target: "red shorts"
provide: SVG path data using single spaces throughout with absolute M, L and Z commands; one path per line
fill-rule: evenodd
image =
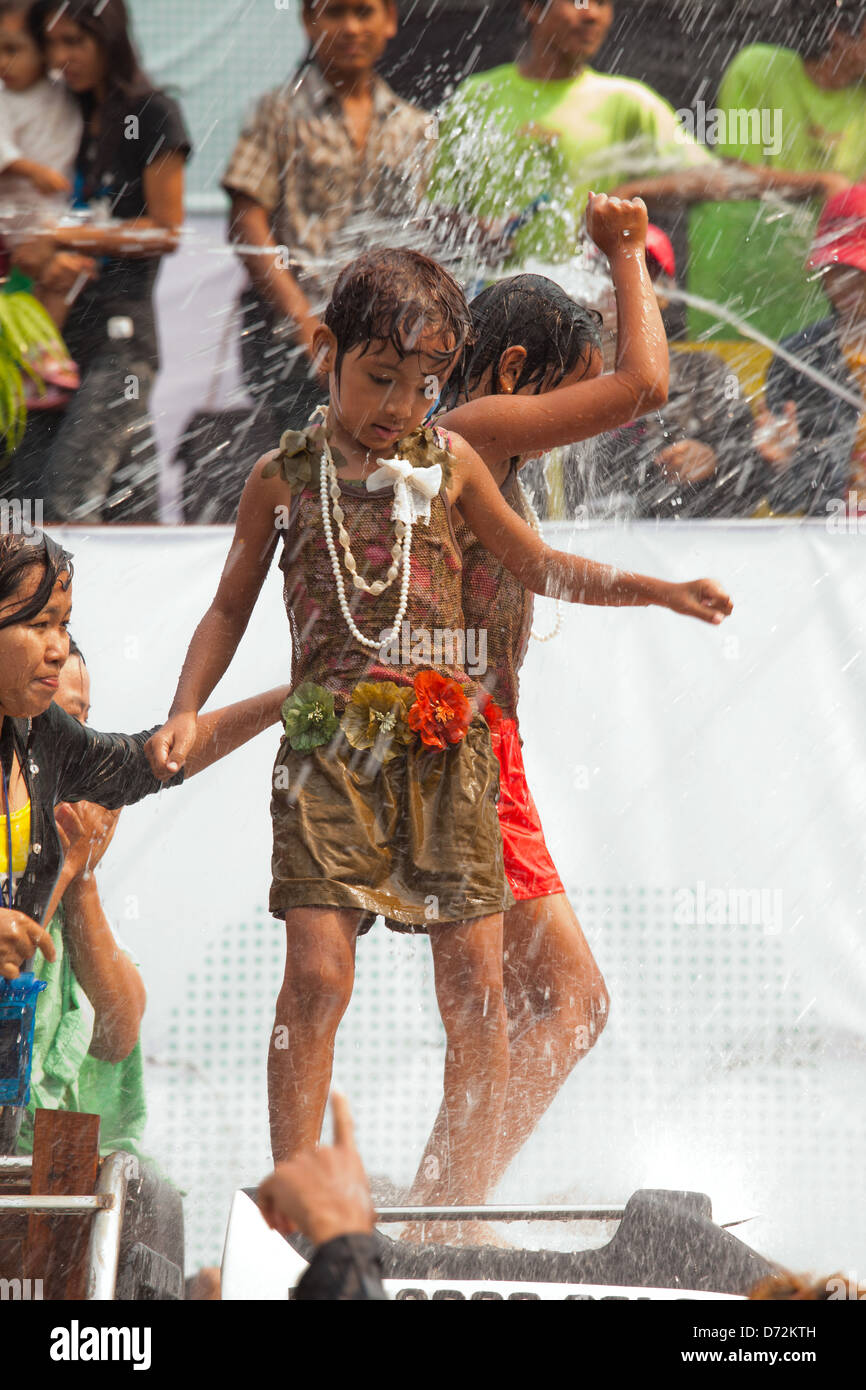
M 545 842 L 538 812 L 527 784 L 521 749 L 515 720 L 502 718 L 491 732 L 493 746 L 500 764 L 500 792 L 498 810 L 503 843 L 505 872 L 515 899 L 524 900 L 564 893 L 564 888 Z

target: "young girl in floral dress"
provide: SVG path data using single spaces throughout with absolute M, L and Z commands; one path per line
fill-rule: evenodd
M 455 502 L 482 542 L 532 591 L 593 604 L 656 604 L 718 624 L 731 609 L 728 597 L 714 581 L 670 584 L 553 551 L 504 502 L 484 463 L 462 438 L 421 427 L 432 398 L 456 364 L 471 328 L 465 300 L 448 272 L 418 253 L 404 250 L 370 252 L 342 271 L 313 346 L 329 379 L 330 403 L 323 420 L 303 433 L 287 432 L 277 450 L 257 461 L 241 499 L 233 541 L 216 596 L 192 639 L 168 721 L 147 745 L 155 773 L 167 778 L 182 764 L 195 731 L 197 711 L 226 669 L 243 633 L 281 536 L 284 591 L 292 632 L 293 694 L 286 704 L 286 733 L 275 761 L 271 806 L 274 834 L 270 910 L 286 922 L 287 955 L 269 1064 L 272 1147 L 277 1161 L 318 1142 L 331 1074 L 335 1034 L 352 992 L 356 938 L 379 912 L 396 926 L 430 933 L 437 997 L 447 1040 L 444 1086 L 448 1121 L 449 1201 L 477 1203 L 487 1191 L 508 1079 L 508 1040 L 502 976 L 502 913 L 513 901 L 505 879 L 496 802 L 500 776 L 476 683 L 465 668 L 458 639 L 435 670 L 414 662 L 463 630 L 460 553 L 451 516 Z M 413 647 L 394 647 L 408 627 Z

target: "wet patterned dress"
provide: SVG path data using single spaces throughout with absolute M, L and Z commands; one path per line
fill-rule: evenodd
M 417 430 L 392 451 L 421 467 L 444 465 L 442 486 L 430 501 L 429 523 L 416 520 L 412 528 L 408 606 L 398 635 L 371 651 L 352 636 L 340 607 L 322 516 L 320 435 L 311 430 L 287 433 L 274 467 L 292 487 L 293 498 L 280 561 L 292 638 L 293 712 L 275 762 L 272 793 L 273 851 L 269 911 L 278 918 L 299 905 L 360 909 L 364 930 L 380 912 L 396 928 L 428 932 L 439 923 L 475 918 L 502 911 L 514 902 L 505 880 L 497 809 L 499 770 L 486 721 L 477 710 L 478 689 L 463 661 L 462 564 L 446 494 L 449 458 L 438 431 Z M 358 571 L 372 581 L 386 577 L 395 539 L 394 490 L 370 492 L 364 482 L 339 480 L 340 502 Z M 442 747 L 432 746 L 409 726 L 423 703 L 418 681 L 433 671 L 445 679 L 452 697 L 469 701 L 463 735 Z M 400 597 L 400 576 L 381 595 L 345 587 L 354 622 L 365 636 L 381 640 L 392 628 Z

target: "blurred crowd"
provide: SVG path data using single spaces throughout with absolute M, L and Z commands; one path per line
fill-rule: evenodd
M 230 325 L 236 337 L 247 400 L 242 410 L 193 413 L 176 452 L 185 470 L 185 520 L 232 520 L 246 472 L 287 427 L 302 428 L 322 394 L 308 353 L 319 316 L 339 268 L 370 243 L 415 245 L 455 268 L 469 291 L 524 269 L 544 273 L 604 318 L 608 364 L 615 356 L 615 303 L 609 280 L 583 234 L 588 192 L 645 198 L 653 224 L 687 223 L 688 240 L 652 226 L 647 260 L 666 314 L 671 353 L 669 402 L 631 426 L 532 465 L 529 476 L 541 516 L 630 518 L 821 516 L 866 504 L 866 0 L 795 0 L 786 7 L 784 44 L 734 44 L 717 91 L 677 109 L 646 83 L 617 71 L 616 53 L 605 47 L 621 0 L 539 0 L 508 7 L 514 59 L 490 68 L 483 56 L 435 110 L 398 97 L 377 71 L 402 22 L 395 0 L 296 0 L 309 47 L 303 63 L 252 105 L 220 181 L 227 198 L 226 234 L 248 278 Z M 124 0 L 0 0 L 0 425 L 6 448 L 1 491 L 8 497 L 40 499 L 45 522 L 160 521 L 159 459 L 149 404 L 161 360 L 153 293 L 161 260 L 183 245 L 185 169 L 193 149 L 180 101 L 153 84 L 138 53 Z M 464 6 L 466 27 L 477 27 L 480 2 Z M 435 15 L 425 33 L 428 47 L 437 44 Z M 607 72 L 591 66 L 603 48 Z

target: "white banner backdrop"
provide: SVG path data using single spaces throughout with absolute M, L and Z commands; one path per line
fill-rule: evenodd
M 246 273 L 226 239 L 226 217 L 187 217 L 178 253 L 163 258 L 156 285 L 155 302 L 159 336 L 160 367 L 151 399 L 151 414 L 160 453 L 160 520 L 172 523 L 181 521 L 182 473 L 174 459 L 183 433 L 197 412 L 237 409 L 251 404 L 241 378 L 236 303 L 246 283 Z
M 502 1200 L 622 1202 L 639 1186 L 686 1187 L 709 1192 L 719 1219 L 759 1212 L 742 1236 L 767 1254 L 802 1269 L 865 1268 L 862 1157 L 866 1136 L 866 954 L 864 950 L 866 775 L 864 636 L 866 568 L 863 536 L 827 533 L 823 526 L 750 523 L 548 529 L 556 545 L 670 579 L 718 576 L 734 596 L 734 615 L 720 630 L 661 611 L 568 608 L 560 638 L 529 651 L 521 703 L 528 771 L 554 857 L 605 975 L 612 999 L 611 1020 L 594 1052 L 581 1063 L 498 1191 Z M 142 966 L 149 999 L 144 1028 L 150 1110 L 147 1148 L 186 1192 L 190 1266 L 218 1260 L 231 1191 L 269 1169 L 264 1065 L 283 957 L 283 927 L 268 915 L 270 769 L 279 738 L 277 727 L 186 785 L 126 810 L 98 878 L 109 918 Z M 54 529 L 77 557 L 72 630 L 91 667 L 94 727 L 133 731 L 162 721 L 191 635 L 213 594 L 230 538 L 228 529 Z M 358 986 L 338 1040 L 336 1075 L 355 1108 L 361 1150 L 373 1175 L 409 1181 L 440 1097 L 442 1048 L 426 941 L 389 935 L 380 923 L 358 946 Z M 213 707 L 288 680 L 289 637 L 275 568 Z M 543 602 L 537 625 L 549 627 L 552 605 Z

